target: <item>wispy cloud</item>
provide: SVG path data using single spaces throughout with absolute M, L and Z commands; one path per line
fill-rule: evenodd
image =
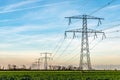
M 105 8 L 103 9 L 106 10 L 110 10 L 119 9 L 120 8 L 120 4 L 116 4 L 118 5 L 112 5 Z
M 34 9 L 34 8 L 50 7 L 51 6 L 63 5 L 64 3 L 69 3 L 74 1 L 64 1 L 64 2 L 58 2 L 58 3 L 50 3 L 50 4 L 46 4 L 47 5 L 33 6 L 33 7 L 29 7 L 29 8 L 13 9 L 13 8 L 20 7 L 21 5 L 24 5 L 32 2 L 23 2 L 23 3 L 21 3 L 21 4 L 19 3 L 19 6 L 18 6 L 15 4 L 15 7 L 14 6 L 10 8 L 8 8 L 8 7 L 4 9 L 3 9 L 3 11 L 1 11 L 0 13 L 9 13 L 9 12 L 22 11 L 22 10 L 29 10 L 29 9 Z M 11 5 L 12 6 L 12 5 Z M 12 9 L 11 8 L 12 8 Z
M 29 4 L 34 3 L 40 1 L 38 0 L 28 0 L 24 1 L 13 4 L 6 6 L 3 8 L 3 11 L 9 11 L 23 6 Z
M 23 32 L 32 31 L 42 31 L 52 29 L 53 29 L 57 26 L 52 26 L 55 24 L 52 23 L 48 23 L 50 24 L 38 25 L 28 25 L 18 26 L 10 27 L 12 26 L 7 26 L 0 28 L 0 33 L 3 34 L 14 34 Z

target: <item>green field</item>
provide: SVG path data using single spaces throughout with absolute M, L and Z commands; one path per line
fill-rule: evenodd
M 120 80 L 120 71 L 0 71 L 0 80 Z

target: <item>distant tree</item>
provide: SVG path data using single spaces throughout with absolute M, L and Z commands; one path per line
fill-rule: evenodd
M 33 68 L 30 66 L 29 69 L 30 70 Z
M 11 64 L 8 64 L 8 70 L 12 69 L 12 68 Z
M 73 70 L 77 70 L 77 67 L 73 67 Z
M 69 65 L 67 69 L 69 70 L 73 70 L 73 66 L 71 65 Z
M 56 70 L 56 66 L 52 66 L 53 70 Z
M 16 71 L 17 67 L 16 65 L 12 65 L 14 71 L 15 69 Z
M 52 70 L 52 65 L 49 65 L 49 69 Z
M 61 66 L 57 66 L 57 69 L 60 70 L 61 70 Z
M 116 71 L 117 71 L 116 67 L 115 70 Z
M 3 66 L 2 70 L 4 70 L 6 68 Z
M 22 69 L 26 69 L 26 66 L 24 65 L 22 65 Z
M 64 66 L 63 65 L 61 69 L 63 70 L 66 70 L 66 67 Z

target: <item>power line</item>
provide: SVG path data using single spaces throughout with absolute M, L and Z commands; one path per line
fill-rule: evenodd
M 73 40 L 74 39 L 72 39 L 65 48 L 60 55 L 61 56 L 68 48 L 71 44 Z
M 63 54 L 68 48 L 71 44 L 73 39 L 72 39 L 64 49 L 61 53 L 57 58 L 62 55 L 63 55 Z
M 103 29 L 101 30 L 103 31 L 107 30 L 120 26 L 120 24 L 115 24 L 117 25 L 114 25 L 110 27 Z
M 62 46 L 65 40 L 64 38 L 63 40 L 61 39 L 59 40 L 59 42 L 56 44 L 56 46 L 53 48 L 54 51 L 56 49 L 55 54 L 53 55 L 53 57 L 56 56 L 57 53 Z M 68 25 L 65 30 L 67 30 L 69 27 Z M 56 36 L 56 39 L 58 36 Z M 60 34 L 59 33 L 57 35 Z M 62 42 L 60 43 L 60 42 Z M 61 40 L 62 40 L 62 41 Z M 60 44 L 60 45 L 59 45 Z M 53 52 L 53 51 L 52 51 Z
M 77 46 L 77 47 L 72 50 L 73 51 L 69 53 L 72 54 L 73 52 L 76 53 L 75 49 L 76 51 L 78 47 L 79 49 L 80 45 L 79 43 Z M 93 44 L 91 43 L 96 39 L 94 39 L 90 41 L 89 44 Z M 68 60 L 68 61 L 72 59 L 73 59 L 73 57 Z M 65 57 L 64 56 L 64 58 L 65 58 Z
M 99 40 L 93 47 L 92 46 L 90 50 L 93 50 L 99 43 L 103 41 L 104 40 Z
M 62 46 L 65 39 L 63 39 L 63 40 L 60 45 L 60 47 L 59 45 L 54 55 L 53 56 L 53 57 L 56 56 L 57 53 Z
M 76 56 L 79 57 L 78 54 L 78 52 L 79 51 L 76 51 L 75 50 L 71 52 L 71 53 L 75 52 L 73 53 L 77 53 L 77 54 L 73 55 L 72 57 L 68 59 L 66 57 L 67 60 L 64 59 L 65 62 L 63 63 L 70 62 L 71 62 L 72 59 L 76 58 Z M 76 49 L 77 50 L 77 47 Z M 81 52 L 79 52 L 79 53 L 80 53 Z
M 80 2 L 82 3 L 79 8 L 77 9 L 82 8 L 80 9 L 84 9 L 84 8 L 90 0 L 82 0 L 86 2 Z
M 66 62 L 70 62 L 71 59 L 73 62 L 74 59 L 74 57 L 77 57 L 75 56 L 80 57 L 76 55 L 79 55 L 77 54 L 65 61 L 66 64 Z M 95 44 L 90 50 L 91 50 L 97 46 L 102 40 L 99 40 L 101 41 L 97 41 L 99 42 Z M 91 40 L 89 44 L 93 44 L 92 43 L 95 39 L 92 40 L 92 42 Z M 73 52 L 72 50 L 71 54 Z M 75 51 L 74 53 L 76 53 Z M 75 49 L 76 49 L 76 48 L 75 47 Z M 75 58 L 76 59 L 78 58 Z
M 96 10 L 89 15 L 96 13 L 94 12 L 97 12 L 102 9 L 109 5 L 113 2 L 113 0 L 106 5 L 101 8 L 100 8 L 97 10 Z M 96 44 L 91 48 L 93 48 L 98 44 Z M 71 22 L 71 18 L 69 21 L 70 22 L 69 25 Z M 100 39 L 100 41 L 101 41 L 101 40 Z
M 101 7 L 98 9 L 90 13 L 89 15 L 91 15 L 97 12 L 110 5 L 115 1 L 117 0 L 113 0 L 109 2 L 102 7 Z
M 78 53 L 76 54 L 70 58 L 65 61 L 64 63 L 71 62 L 71 60 L 74 61 L 72 60 L 77 59 L 76 56 L 79 58 Z
M 103 41 L 104 40 L 100 40 L 89 50 L 93 50 L 97 45 Z M 120 38 L 120 36 L 116 36 L 114 37 L 106 37 L 109 38 Z M 117 31 L 108 32 L 111 33 L 116 32 L 120 32 L 120 30 L 115 30 Z
M 74 49 L 70 50 L 69 54 L 66 55 L 68 55 L 72 54 L 74 52 L 79 48 L 80 48 L 80 44 L 78 44 Z M 69 57 L 70 56 L 65 56 L 61 59 L 65 59 L 63 60 L 68 59 L 65 57 Z
M 113 37 L 106 37 L 109 39 L 120 39 L 120 36 L 115 36 Z
M 55 47 L 56 48 L 52 50 L 55 50 L 56 49 L 59 43 L 59 41 Z M 58 52 L 59 49 L 58 48 L 56 52 Z M 67 31 L 68 26 L 66 29 Z M 53 56 L 54 57 L 56 54 Z M 63 45 L 63 42 L 62 43 Z M 61 44 L 61 46 L 62 46 L 62 45 Z
M 64 62 L 65 63 L 69 62 L 69 63 L 74 60 L 78 58 L 79 58 L 78 54 L 77 54 L 73 56 Z M 103 41 L 101 40 L 97 42 L 90 50 L 92 50 L 101 42 Z M 76 58 L 76 56 L 77 56 L 77 57 Z
M 120 30 L 114 30 L 116 31 L 106 32 L 107 33 L 111 33 L 120 32 Z
M 64 63 L 73 61 L 74 60 L 74 57 L 77 57 L 75 56 L 80 57 L 76 55 L 79 55 L 77 54 L 72 57 L 66 60 Z M 97 46 L 102 40 L 99 40 L 101 41 L 97 41 L 99 42 L 95 44 L 91 49 L 91 50 Z M 92 42 L 96 39 L 94 39 L 90 41 L 90 44 L 92 44 Z M 70 53 L 72 53 L 72 52 L 76 53 L 77 52 L 74 50 Z M 79 45 L 78 44 L 77 48 L 74 48 L 77 49 Z M 75 58 L 75 60 L 76 59 L 78 58 Z M 75 52 L 74 52 L 74 51 L 75 51 Z
M 53 57 L 56 56 L 57 53 L 62 46 L 65 40 L 64 38 L 62 42 L 61 41 L 63 39 L 60 39 L 59 42 L 58 42 L 53 50 L 58 49 L 55 51 L 55 55 L 54 53 Z M 67 30 L 69 27 L 69 25 L 68 25 L 65 30 Z M 57 35 L 56 37 L 58 37 Z M 59 43 L 61 42 L 61 44 Z M 59 33 L 58 32 L 58 34 L 59 34 Z M 60 47 L 59 45 L 60 44 Z

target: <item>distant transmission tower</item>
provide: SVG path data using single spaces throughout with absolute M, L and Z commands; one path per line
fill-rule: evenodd
M 97 33 L 102 33 L 103 35 L 103 39 L 105 37 L 105 33 L 104 32 L 91 29 L 88 29 L 87 26 L 87 20 L 90 19 L 97 19 L 98 21 L 98 25 L 101 24 L 101 20 L 105 20 L 102 18 L 100 18 L 87 15 L 78 15 L 78 16 L 64 17 L 69 19 L 69 26 L 71 24 L 71 20 L 74 19 L 81 19 L 82 21 L 82 28 L 76 29 L 65 31 L 65 37 L 67 37 L 67 33 L 70 32 L 74 33 L 73 34 L 73 38 L 77 37 L 76 36 L 76 33 L 82 33 L 81 47 L 80 62 L 79 66 L 80 70 L 87 69 L 88 70 L 92 70 L 92 68 L 90 58 L 89 43 L 88 34 L 90 33 L 94 33 L 95 34 L 94 37 L 96 38 L 97 37 Z
M 41 59 L 39 57 L 35 63 L 37 64 L 37 68 L 38 70 L 41 69 Z
M 47 54 L 51 55 L 53 53 L 40 53 L 45 55 L 45 57 L 41 57 L 41 59 L 44 59 L 44 69 L 47 70 L 48 68 L 48 59 L 51 60 L 52 58 L 47 56 L 49 55 Z

